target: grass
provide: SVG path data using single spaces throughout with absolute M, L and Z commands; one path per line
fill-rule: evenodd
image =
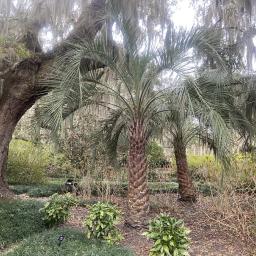
M 0 255 L 17 256 L 53 256 L 58 255 L 65 256 L 73 255 L 80 256 L 103 256 L 107 255 L 111 256 L 133 256 L 133 254 L 127 249 L 117 246 L 111 246 L 101 242 L 88 240 L 86 239 L 84 234 L 77 230 L 64 228 L 50 229 L 46 229 L 42 220 L 42 216 L 39 210 L 42 206 L 42 202 L 32 201 L 4 200 L 0 202 Z M 58 237 L 63 234 L 65 238 L 60 247 L 58 244 Z
M 42 233 L 34 235 L 26 239 L 18 245 L 11 251 L 3 255 L 6 256 L 68 256 L 72 255 L 81 256 L 134 256 L 128 249 L 122 248 L 118 246 L 110 246 L 103 242 L 87 240 L 84 234 L 77 230 L 64 228 L 59 228 L 54 230 L 48 230 Z M 58 237 L 63 234 L 65 236 L 64 240 L 60 246 L 58 244 Z
M 45 229 L 44 223 L 41 219 L 41 215 L 38 210 L 42 207 L 42 203 L 34 201 L 21 201 L 13 200 L 11 201 L 0 201 L 0 249 L 4 248 L 11 244 L 21 240 L 31 234 L 42 231 Z

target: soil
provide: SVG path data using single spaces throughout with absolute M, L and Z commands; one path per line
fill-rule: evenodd
M 197 203 L 185 203 L 177 200 L 177 194 L 158 194 L 150 197 L 151 209 L 148 219 L 152 219 L 158 214 L 162 212 L 167 213 L 174 217 L 184 220 L 185 224 L 190 230 L 191 245 L 189 250 L 190 256 L 256 256 L 256 239 L 254 246 L 251 240 L 249 244 L 248 242 L 244 241 L 232 232 L 228 226 L 227 227 L 218 224 L 217 216 L 210 216 L 213 218 L 209 218 L 210 206 L 209 202 L 212 202 L 206 197 L 199 197 Z M 142 234 L 144 230 L 135 230 L 124 225 L 124 221 L 119 226 L 124 237 L 124 239 L 121 244 L 126 247 L 133 250 L 137 256 L 148 256 L 152 242 L 146 239 Z M 78 207 L 72 208 L 70 217 L 68 221 L 64 226 L 76 228 L 82 231 L 84 230 L 83 225 L 84 220 L 88 212 L 87 207 Z M 118 205 L 124 213 L 126 209 L 126 198 L 111 196 L 107 198 L 90 198 L 90 201 L 110 201 Z M 31 199 L 25 194 L 16 197 L 24 200 Z M 43 198 L 37 198 L 37 200 L 46 201 L 49 199 L 45 197 Z
M 207 209 L 207 202 L 205 198 L 201 197 L 196 204 L 178 202 L 175 194 L 164 195 L 159 194 L 151 197 L 151 202 L 152 208 L 148 218 L 152 218 L 161 212 L 166 212 L 172 216 L 184 220 L 185 224 L 191 231 L 190 236 L 191 240 L 190 253 L 191 256 L 256 256 L 252 251 L 252 248 L 248 248 L 247 244 L 239 239 L 227 229 L 221 227 L 215 222 L 209 219 L 204 213 Z M 120 228 L 125 238 L 121 244 L 131 249 L 135 252 L 137 256 L 148 256 L 151 245 L 152 247 L 152 242 L 147 240 L 143 235 L 142 237 L 143 230 L 136 230 L 129 228 L 121 223 Z M 83 230 L 83 222 L 88 210 L 83 207 L 72 208 L 71 218 L 65 225 Z M 112 197 L 111 201 L 116 204 L 125 212 L 126 205 L 125 198 L 116 197 Z M 164 200 L 168 200 L 168 208 L 164 207 Z M 160 201 L 163 206 L 159 205 Z

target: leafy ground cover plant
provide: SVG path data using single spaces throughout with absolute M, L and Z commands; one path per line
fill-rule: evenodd
M 55 193 L 50 198 L 49 202 L 46 203 L 43 208 L 39 210 L 44 214 L 43 219 L 45 222 L 47 226 L 52 226 L 60 224 L 65 222 L 67 219 L 69 215 L 70 209 L 71 207 L 76 205 L 77 204 L 77 200 L 73 197 L 73 195 L 69 193 L 62 195 Z
M 74 255 L 79 256 L 135 256 L 129 249 L 114 245 L 109 245 L 105 243 L 98 241 L 92 241 L 85 238 L 83 233 L 77 230 L 68 228 L 59 228 L 55 229 L 51 229 L 31 236 L 15 246 L 12 250 L 2 256 L 68 256 Z M 59 247 L 58 238 L 60 235 L 64 235 L 64 240 Z
M 165 214 L 161 214 L 155 218 L 150 222 L 148 231 L 143 233 L 146 237 L 153 240 L 154 244 L 150 251 L 150 256 L 184 256 L 188 255 L 189 239 L 188 237 L 189 231 L 184 225 L 183 221 L 173 218 Z
M 0 200 L 0 256 L 1 254 L 1 249 L 5 249 L 6 247 L 23 239 L 35 233 L 45 230 L 45 226 L 42 218 L 42 214 L 38 211 L 42 206 L 41 202 L 29 200 L 24 201 L 16 200 Z
M 116 226 L 119 222 L 121 213 L 116 206 L 112 205 L 108 203 L 100 202 L 98 202 L 90 207 L 90 211 L 89 214 L 84 223 L 85 229 L 86 227 L 86 235 L 88 239 L 95 239 L 106 240 L 109 244 L 113 244 L 118 242 L 122 240 L 123 238 L 122 234 Z

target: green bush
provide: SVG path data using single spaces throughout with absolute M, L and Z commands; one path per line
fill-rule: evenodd
M 205 196 L 216 196 L 218 192 L 218 190 L 216 186 L 210 183 L 206 182 L 199 182 L 195 185 L 197 186 L 197 190 Z
M 72 175 L 77 175 L 77 171 L 71 164 L 64 154 L 54 152 L 48 144 L 43 146 L 41 145 L 36 145 L 31 142 L 17 139 L 11 140 L 9 151 L 8 166 L 7 179 L 10 184 L 28 185 L 39 184 L 43 184 L 47 180 L 45 176 L 52 177 L 64 177 Z
M 151 194 L 160 193 L 176 193 L 178 192 L 178 188 L 179 186 L 177 182 L 150 182 L 148 183 L 149 187 L 149 190 Z
M 7 180 L 11 184 L 25 184 L 23 185 L 32 184 L 42 184 L 46 181 L 45 171 L 51 160 L 51 155 L 49 151 L 41 147 L 37 146 L 30 142 L 21 140 L 12 140 L 10 144 L 8 162 Z
M 35 187 L 31 187 L 33 188 L 29 189 L 28 194 L 31 197 L 47 197 L 51 196 L 56 193 L 62 193 L 63 191 L 63 186 L 55 184 L 46 184 L 48 185 L 43 185 Z
M 33 186 L 27 185 L 12 185 L 10 186 L 9 186 L 12 191 L 17 195 L 23 194 L 28 192 L 31 188 Z
M 160 146 L 157 142 L 153 141 L 151 141 L 148 145 L 146 149 L 147 157 L 149 165 L 151 168 L 155 168 L 158 167 L 159 163 L 164 160 L 165 160 L 164 150 L 163 150 L 162 146 Z
M 5 256 L 74 256 L 135 256 L 132 252 L 125 248 L 106 244 L 99 241 L 93 241 L 85 239 L 84 234 L 78 230 L 63 228 L 53 229 L 47 230 L 39 234 L 36 234 L 31 236 L 22 242 L 16 245 L 11 251 L 3 255 Z M 60 247 L 58 244 L 58 237 L 63 234 L 65 237 Z
M 185 227 L 183 222 L 174 218 L 168 217 L 170 216 L 163 214 L 159 214 L 161 215 L 157 217 L 150 222 L 148 231 L 144 233 L 146 237 L 153 240 L 154 244 L 150 252 L 150 256 L 183 256 L 188 255 L 189 240 L 188 238 L 189 230 Z
M 71 207 L 76 205 L 78 201 L 74 198 L 72 194 L 68 193 L 64 195 L 54 194 L 51 196 L 49 201 L 45 204 L 43 208 L 40 209 L 40 212 L 42 212 L 44 216 L 43 215 L 43 220 L 44 220 L 47 226 L 52 226 L 60 224 L 65 222 L 67 219 L 69 215 L 69 211 Z
M 42 206 L 42 202 L 28 200 L 24 201 L 12 200 L 1 200 L 0 203 L 0 253 L 1 255 L 1 250 L 7 246 L 33 234 L 34 233 L 43 231 L 46 228 L 42 219 L 42 214 L 38 211 Z
M 27 50 L 27 49 L 23 43 L 18 42 L 12 37 L 6 37 L 0 36 L 0 55 L 2 57 L 1 55 L 6 56 L 10 56 L 11 54 L 12 61 L 16 61 L 20 59 L 27 58 L 31 57 L 31 54 L 29 50 Z
M 227 174 L 227 177 L 225 177 L 227 180 L 228 185 L 234 188 L 238 192 L 245 193 L 256 193 L 256 183 L 255 179 L 256 175 L 256 166 L 255 153 L 248 153 L 244 154 L 240 153 L 239 154 L 235 154 L 232 159 L 232 167 L 231 171 Z
M 53 152 L 51 161 L 46 171 L 48 177 L 52 177 L 54 178 L 72 176 L 79 176 L 79 171 L 75 168 L 74 167 L 71 162 L 64 153 L 54 153 Z
M 221 166 L 215 159 L 213 155 L 194 155 L 188 154 L 188 161 L 189 169 L 191 173 L 193 180 L 200 181 L 207 181 L 205 180 L 212 181 L 217 181 L 219 176 L 221 172 Z
M 242 193 L 256 193 L 256 188 L 255 190 L 256 184 L 254 178 L 256 175 L 256 166 L 255 155 L 252 153 L 239 153 L 232 156 L 231 161 L 231 165 L 229 169 L 224 174 L 224 183 L 227 188 L 231 190 L 235 190 Z M 213 155 L 205 155 L 199 156 L 188 154 L 188 162 L 191 173 L 193 180 L 197 182 L 199 191 L 206 195 L 216 194 L 219 183 L 222 178 L 222 174 L 221 165 L 215 160 Z
M 90 211 L 84 223 L 86 230 L 86 234 L 88 239 L 99 239 L 106 240 L 109 244 L 113 244 L 118 242 L 123 239 L 123 238 L 119 230 L 116 226 L 116 224 L 118 224 L 121 213 L 120 212 L 116 207 L 108 203 L 105 203 L 99 202 L 90 207 Z

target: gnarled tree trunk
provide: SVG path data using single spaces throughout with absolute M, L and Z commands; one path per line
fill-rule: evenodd
M 189 173 L 187 158 L 186 152 L 186 148 L 182 140 L 178 138 L 174 140 L 174 150 L 177 169 L 177 177 L 179 186 L 179 190 L 180 200 L 184 201 L 188 201 L 192 202 L 196 201 L 196 191 Z
M 139 120 L 135 120 L 131 126 L 129 130 L 129 150 L 128 163 L 129 173 L 128 177 L 129 181 L 128 188 L 128 212 L 126 222 L 127 225 L 137 228 L 143 227 L 146 223 L 146 218 L 148 214 L 149 210 L 149 197 L 147 179 L 147 162 L 145 153 L 146 139 L 143 123 Z
M 8 187 L 5 180 L 5 175 L 8 152 L 9 144 L 13 133 L 17 123 L 27 110 L 33 105 L 36 100 L 47 93 L 51 88 L 43 88 L 38 81 L 47 75 L 56 57 L 57 56 L 66 52 L 68 47 L 67 41 L 73 43 L 84 38 L 93 40 L 95 36 L 102 26 L 102 19 L 98 18 L 104 13 L 106 0 L 93 0 L 89 6 L 83 11 L 73 31 L 67 39 L 63 43 L 56 47 L 54 51 L 50 54 L 45 54 L 35 51 L 35 46 L 30 49 L 31 41 L 23 41 L 28 50 L 34 51 L 30 53 L 32 57 L 21 61 L 13 66 L 1 67 L 0 72 L 0 196 L 6 195 L 8 191 Z M 84 60 L 83 65 L 87 65 L 89 70 L 93 68 L 97 68 L 97 66 L 91 64 L 91 60 Z M 36 33 L 33 38 L 37 40 L 38 36 Z M 38 29 L 33 32 L 38 33 L 40 29 Z M 32 38 L 26 36 L 23 38 Z
M 20 119 L 24 114 L 34 103 L 38 97 L 39 89 L 36 92 L 34 85 L 35 74 L 38 70 L 41 62 L 33 61 L 28 59 L 28 60 L 22 62 L 13 69 L 10 70 L 8 74 L 6 74 L 6 78 L 3 82 L 3 89 L 0 101 L 0 196 L 8 195 L 8 187 L 6 182 L 5 175 L 7 163 L 9 143 L 10 143 L 14 130 L 17 124 Z

